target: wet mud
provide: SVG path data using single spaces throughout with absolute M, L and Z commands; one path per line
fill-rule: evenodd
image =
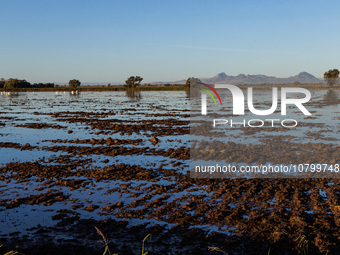
M 11 216 L 21 209 L 43 211 L 49 224 L 40 223 L 23 230 L 6 232 L 0 229 L 0 253 L 14 249 L 27 254 L 100 254 L 105 250 L 94 227 L 98 227 L 108 237 L 111 252 L 121 254 L 140 254 L 143 240 L 147 234 L 152 234 L 150 249 L 151 254 L 219 254 L 215 251 L 209 251 L 209 247 L 218 247 L 229 254 L 267 254 L 270 248 L 272 254 L 303 254 L 300 239 L 308 240 L 308 254 L 338 254 L 340 250 L 340 184 L 337 178 L 313 178 L 231 179 L 191 178 L 189 168 L 190 153 L 194 153 L 199 158 L 208 160 L 216 153 L 207 150 L 213 147 L 218 151 L 222 151 L 220 160 L 238 163 L 294 163 L 321 161 L 333 164 L 340 162 L 339 148 L 336 144 L 338 139 L 323 135 L 333 131 L 322 124 L 317 132 L 306 130 L 303 142 L 297 142 L 295 137 L 283 130 L 266 127 L 266 132 L 283 132 L 278 135 L 261 134 L 264 130 L 254 132 L 246 128 L 240 130 L 240 134 L 259 135 L 258 144 L 232 142 L 224 143 L 213 139 L 219 136 L 208 125 L 205 131 L 200 130 L 203 136 L 210 132 L 214 146 L 198 141 L 189 146 L 190 118 L 186 109 L 178 109 L 162 104 L 151 106 L 138 101 L 138 107 L 160 111 L 165 109 L 169 112 L 144 113 L 131 106 L 112 110 L 103 108 L 97 111 L 78 111 L 35 112 L 35 116 L 49 117 L 53 121 L 34 123 L 28 118 L 27 123 L 12 123 L 12 119 L 6 119 L 7 112 L 1 112 L 1 119 L 5 126 L 27 129 L 43 129 L 51 132 L 50 138 L 41 139 L 38 143 L 0 141 L 0 150 L 13 149 L 23 152 L 33 152 L 42 156 L 38 159 L 8 162 L 0 167 L 0 204 L 1 222 L 11 225 Z M 79 135 L 79 128 L 86 132 L 86 137 Z M 55 130 L 63 132 L 61 138 L 54 134 Z M 328 139 L 331 143 L 325 143 L 321 138 Z M 318 107 L 326 105 L 323 100 Z M 140 114 L 145 119 L 137 119 Z M 135 120 L 131 120 L 128 116 L 134 116 Z

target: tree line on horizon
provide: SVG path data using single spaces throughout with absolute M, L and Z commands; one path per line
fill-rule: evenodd
M 10 78 L 6 80 L 3 78 L 1 78 L 0 81 L 0 88 L 10 89 L 19 88 L 52 88 L 56 85 L 53 83 L 36 83 L 32 84 L 23 79 L 24 80 L 22 80 L 15 78 Z
M 56 86 L 54 83 L 36 83 L 32 84 L 23 79 L 24 80 L 22 80 L 15 78 L 10 78 L 6 80 L 2 77 L 0 80 L 0 88 L 8 89 L 23 88 L 52 88 Z M 142 77 L 138 76 L 130 76 L 125 82 L 125 83 L 124 87 L 133 89 L 140 85 L 140 84 L 143 79 Z M 81 85 L 80 81 L 76 79 L 73 79 L 69 81 L 69 88 L 75 89 Z M 110 84 L 106 85 L 110 87 Z
M 6 80 L 2 77 L 0 80 L 0 88 L 8 89 L 21 88 L 52 88 L 56 86 L 54 83 L 36 83 L 32 84 L 23 79 L 24 80 L 10 78 Z M 339 84 L 339 77 L 340 71 L 337 69 L 331 69 L 324 73 L 324 79 L 327 84 L 331 87 Z M 143 78 L 139 76 L 130 76 L 125 82 L 124 87 L 133 89 L 140 85 Z M 184 87 L 189 88 L 191 83 L 198 83 L 202 82 L 198 79 L 193 77 L 191 77 L 186 80 Z M 69 80 L 69 88 L 75 89 L 81 85 L 80 81 L 76 79 Z
M 15 78 L 10 78 L 6 80 L 3 78 L 1 78 L 0 81 L 0 88 L 8 89 L 23 88 L 54 88 L 56 85 L 53 83 L 34 83 L 32 84 L 28 82 L 24 79 L 22 80 Z M 76 88 L 81 85 L 80 81 L 76 79 L 74 79 L 69 81 L 69 87 L 72 88 Z

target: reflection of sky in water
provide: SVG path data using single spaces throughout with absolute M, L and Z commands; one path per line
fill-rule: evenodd
M 44 113 L 52 113 L 65 111 L 104 112 L 112 111 L 117 114 L 104 117 L 100 115 L 100 119 L 116 119 L 130 121 L 137 121 L 147 119 L 168 119 L 168 116 L 153 116 L 147 114 L 163 114 L 171 112 L 175 115 L 170 118 L 189 121 L 188 118 L 179 117 L 180 114 L 189 114 L 190 112 L 180 112 L 181 109 L 189 109 L 189 102 L 184 91 L 152 91 L 142 92 L 139 98 L 130 98 L 123 92 L 82 92 L 74 97 L 68 93 L 59 95 L 53 92 L 25 93 L 20 93 L 16 96 L 0 95 L 0 122 L 7 124 L 0 127 L 0 142 L 28 143 L 39 148 L 31 150 L 24 150 L 9 148 L 0 148 L 0 164 L 16 161 L 34 161 L 46 157 L 45 165 L 52 165 L 56 162 L 47 163 L 47 159 L 68 154 L 64 152 L 53 152 L 44 150 L 44 146 L 93 146 L 89 144 L 61 143 L 41 142 L 44 140 L 59 139 L 63 140 L 76 139 L 106 138 L 108 135 L 94 134 L 99 130 L 85 129 L 86 125 L 59 121 L 50 115 L 36 115 L 35 112 Z M 99 215 L 104 212 L 98 209 L 93 212 L 89 212 L 81 209 L 91 204 L 102 207 L 120 201 L 127 205 L 146 194 L 151 192 L 145 189 L 153 184 L 164 185 L 170 185 L 176 182 L 175 178 L 170 176 L 160 178 L 156 182 L 132 180 L 127 182 L 117 181 L 98 181 L 88 185 L 87 189 L 81 188 L 72 191 L 67 187 L 55 186 L 51 189 L 57 189 L 72 198 L 79 199 L 75 204 L 82 203 L 82 208 L 76 210 L 82 218 L 104 219 L 108 217 L 116 219 L 113 215 Z M 22 205 L 17 208 L 9 209 L 0 208 L 0 235 L 6 235 L 11 232 L 20 231 L 24 234 L 26 229 L 35 227 L 39 224 L 43 226 L 51 226 L 59 222 L 50 220 L 58 209 L 65 209 L 72 210 L 72 204 L 68 201 L 54 203 L 50 206 L 38 205 Z M 173 168 L 171 161 L 177 160 L 161 156 L 147 155 L 119 155 L 112 157 L 101 155 L 83 155 L 82 158 L 92 158 L 92 162 L 83 166 L 87 168 L 100 167 L 122 163 L 139 165 L 157 171 L 157 167 L 161 164 L 165 164 L 164 169 L 173 169 L 184 174 L 188 169 L 188 161 L 179 161 L 185 164 Z M 326 137 L 335 137 L 336 141 L 320 141 L 325 142 L 337 143 L 338 139 L 336 135 L 339 129 L 339 114 L 340 110 L 338 105 L 325 106 L 320 109 L 311 105 L 306 107 L 310 111 L 317 111 L 313 115 L 316 119 L 304 119 L 305 116 L 292 108 L 288 110 L 289 114 L 286 118 L 295 118 L 300 122 L 319 123 L 328 123 L 322 129 L 329 129 L 333 131 L 321 133 Z M 140 145 L 118 145 L 128 148 L 133 147 L 146 147 L 161 149 L 177 148 L 181 146 L 189 147 L 190 135 L 170 136 L 157 137 L 162 141 L 153 147 L 146 135 L 122 135 L 116 133 L 108 136 L 119 139 L 144 139 Z M 18 183 L 14 181 L 7 183 L 0 182 L 0 192 L 2 197 L 12 199 L 19 197 L 45 193 L 47 187 L 31 178 L 30 182 Z M 226 129 L 227 138 L 219 138 L 240 143 L 260 143 L 259 139 L 264 138 L 271 133 L 261 132 L 245 137 L 241 136 L 243 132 L 236 129 Z M 273 137 L 278 134 L 292 135 L 296 138 L 291 141 L 302 142 L 301 137 L 306 137 L 308 142 L 319 142 L 305 136 L 307 131 L 316 132 L 321 129 L 316 126 L 297 128 L 288 132 L 272 132 Z M 202 186 L 196 192 L 185 190 L 171 194 L 165 202 L 170 202 L 186 194 L 195 195 L 206 195 L 205 200 L 213 201 L 213 197 L 206 192 Z M 16 124 L 35 123 L 33 122 L 65 126 L 67 129 L 54 129 L 50 128 L 36 129 L 15 127 Z M 109 189 L 119 188 L 121 184 L 128 184 L 130 188 L 139 186 L 138 190 L 129 189 L 129 193 L 122 192 L 104 193 Z M 154 219 L 134 219 L 129 221 L 131 226 L 147 222 L 151 225 L 165 223 Z M 258 101 L 269 98 L 269 104 L 271 97 L 271 91 L 254 91 L 254 99 Z M 312 100 L 321 101 L 327 91 L 312 91 Z M 217 113 L 224 115 L 231 112 L 231 101 L 228 101 L 223 111 L 217 105 Z M 279 112 L 269 117 L 255 117 L 260 119 L 271 118 L 283 119 Z M 202 226 L 202 228 L 211 230 L 220 231 L 217 226 Z M 248 112 L 242 119 L 255 119 Z M 216 109 L 208 100 L 208 109 Z M 161 195 L 153 195 L 150 201 L 157 199 Z M 40 192 L 36 189 L 40 187 L 45 188 Z M 83 179 L 75 176 L 69 179 Z M 136 198 L 131 195 L 140 192 Z M 263 109 L 268 109 L 271 105 L 266 105 Z M 6 119 L 2 117 L 14 117 L 14 119 Z M 67 130 L 72 130 L 73 134 L 68 134 Z M 178 143 L 178 139 L 182 139 L 182 143 Z M 168 138 L 174 141 L 169 143 Z M 174 224 L 165 224 L 169 227 Z M 185 200 L 179 204 L 184 205 Z M 200 105 L 197 112 L 200 113 Z M 107 159 L 107 163 L 101 162 Z M 155 163 L 155 167 L 149 166 Z M 65 117 L 60 115 L 61 120 Z M 55 211 L 45 211 L 50 209 Z
M 112 119 L 127 120 L 126 124 L 134 124 L 134 122 L 145 120 L 158 120 L 169 119 L 170 116 L 153 116 L 153 114 L 174 114 L 170 118 L 180 120 L 190 120 L 179 116 L 190 112 L 180 112 L 185 109 L 189 110 L 189 104 L 184 91 L 141 91 L 139 100 L 130 98 L 125 91 L 109 91 L 95 92 L 91 91 L 89 92 L 80 92 L 76 95 L 69 93 L 57 92 L 23 92 L 11 93 L 11 96 L 3 92 L 0 96 L 0 122 L 5 123 L 5 126 L 0 126 L 0 142 L 7 142 L 18 143 L 22 145 L 28 143 L 32 146 L 38 146 L 41 150 L 26 151 L 22 151 L 14 149 L 8 150 L 5 148 L 1 148 L 0 164 L 21 160 L 21 162 L 34 160 L 38 157 L 49 157 L 52 153 L 41 149 L 42 146 L 64 145 L 87 146 L 90 144 L 60 143 L 41 142 L 45 140 L 58 139 L 64 140 L 67 139 L 106 139 L 108 135 L 100 134 L 94 134 L 101 130 L 89 128 L 85 130 L 86 123 L 69 123 L 62 118 L 68 118 L 77 117 L 77 114 L 71 114 L 77 111 L 87 112 L 104 113 L 112 112 L 116 115 L 100 115 L 82 116 L 82 118 L 96 118 L 104 120 Z M 161 149 L 176 148 L 183 145 L 177 142 L 179 138 L 186 144 L 189 140 L 189 135 L 183 135 L 179 136 L 170 136 L 158 137 L 161 142 L 156 145 L 156 149 Z M 121 135 L 120 132 L 109 135 L 112 139 L 144 139 L 144 143 L 135 147 L 153 146 L 149 141 L 150 137 L 141 134 Z M 17 127 L 14 125 L 23 125 L 29 123 L 43 123 L 62 126 L 67 128 L 56 129 L 48 128 L 37 129 L 22 127 Z M 50 115 L 57 112 L 66 112 L 56 118 Z M 73 134 L 68 134 L 68 130 L 72 130 Z M 174 140 L 168 143 L 168 139 Z M 129 145 L 123 145 L 127 147 L 132 147 Z M 10 117 L 13 119 L 5 119 Z
M 141 91 L 139 95 L 133 98 L 124 91 L 112 92 L 95 92 L 89 91 L 76 94 L 48 92 L 20 92 L 10 95 L 4 93 L 0 94 L 0 123 L 6 124 L 0 127 L 0 142 L 18 143 L 22 145 L 28 144 L 38 147 L 31 150 L 23 150 L 12 148 L 0 148 L 0 167 L 10 162 L 38 161 L 46 166 L 55 165 L 59 156 L 69 154 L 63 151 L 54 152 L 45 150 L 49 146 L 67 146 L 90 147 L 106 146 L 106 144 L 70 143 L 66 140 L 105 139 L 109 136 L 113 139 L 143 139 L 139 145 L 125 144 L 119 145 L 127 148 L 136 147 L 149 147 L 158 150 L 189 146 L 189 135 L 180 135 L 158 136 L 160 142 L 154 146 L 149 140 L 152 137 L 143 134 L 120 135 L 120 132 L 107 135 L 103 134 L 94 134 L 100 130 L 91 128 L 85 129 L 86 124 L 78 123 L 69 123 L 63 119 L 77 116 L 71 112 L 79 111 L 93 113 L 103 113 L 112 112 L 116 115 L 100 115 L 82 116 L 82 118 L 89 118 L 126 120 L 126 124 L 134 124 L 138 121 L 145 120 L 153 120 L 174 119 L 188 121 L 188 117 L 181 117 L 181 115 L 188 115 L 189 111 L 182 112 L 181 110 L 189 110 L 189 102 L 184 91 Z M 56 189 L 71 197 L 67 200 L 55 203 L 50 206 L 38 205 L 24 205 L 11 209 L 0 208 L 0 236 L 17 231 L 25 235 L 27 229 L 35 227 L 39 224 L 44 227 L 52 226 L 58 222 L 51 219 L 58 209 L 73 209 L 69 199 L 74 198 L 78 199 L 76 203 L 83 203 L 82 209 L 91 204 L 102 207 L 122 200 L 126 204 L 133 202 L 136 198 L 127 193 L 114 192 L 110 194 L 104 194 L 107 190 L 119 187 L 126 182 L 118 181 L 103 181 L 97 182 L 92 179 L 92 184 L 88 184 L 87 189 L 81 188 L 71 191 L 69 187 L 54 186 L 50 189 Z M 162 164 L 164 170 L 173 169 L 184 174 L 188 169 L 189 160 L 183 161 L 181 165 L 175 167 L 171 165 L 179 160 L 167 157 L 143 154 L 141 155 L 118 155 L 114 157 L 99 155 L 80 155 L 72 156 L 71 159 L 75 160 L 91 158 L 92 162 L 87 162 L 79 168 L 91 169 L 95 167 L 103 167 L 123 163 L 149 168 L 155 171 Z M 45 193 L 48 187 L 32 176 L 30 181 L 21 183 L 13 180 L 8 183 L 0 182 L 0 192 L 2 199 L 12 199 Z M 80 209 L 76 209 L 82 218 L 106 219 L 108 216 L 98 214 L 104 212 L 99 209 L 91 212 Z M 21 127 L 15 126 L 29 123 L 43 123 L 64 126 L 68 128 L 55 129 L 49 127 L 40 129 Z M 140 185 L 139 189 L 143 193 L 137 197 L 140 197 L 147 193 L 143 190 L 156 182 L 131 180 L 125 183 L 132 187 Z M 165 224 L 164 222 L 152 219 L 131 219 L 129 225 L 135 225 L 147 222 L 151 224 Z M 172 176 L 158 179 L 157 185 L 169 185 L 177 182 Z M 170 201 L 183 195 L 184 191 L 179 194 L 171 194 Z M 56 118 L 50 115 L 57 112 L 66 112 Z M 65 140 L 57 143 L 48 142 L 53 139 Z M 154 116 L 154 114 L 169 114 L 173 116 Z M 68 179 L 84 179 L 75 176 Z M 72 130 L 74 132 L 69 135 L 68 130 Z M 108 214 L 111 218 L 116 219 L 113 215 Z M 158 198 L 156 194 L 151 200 Z M 165 223 L 168 227 L 174 225 Z M 54 211 L 45 211 L 50 209 Z
M 249 110 L 247 104 L 247 91 L 243 90 L 245 97 L 245 115 L 236 116 L 232 116 L 233 105 L 231 93 L 226 90 L 217 90 L 222 99 L 223 107 L 219 104 L 215 106 L 212 99 L 208 96 L 207 99 L 207 115 L 201 115 L 201 101 L 200 96 L 190 102 L 192 111 L 191 120 L 191 127 L 197 126 L 196 120 L 208 125 L 201 128 L 211 128 L 209 132 L 220 131 L 222 135 L 211 136 L 195 135 L 192 128 L 190 137 L 191 141 L 198 141 L 197 145 L 202 141 L 206 141 L 210 142 L 217 141 L 224 143 L 230 141 L 238 144 L 251 145 L 257 145 L 266 143 L 262 139 L 271 138 L 275 144 L 275 136 L 282 136 L 283 141 L 289 141 L 293 143 L 320 143 L 338 146 L 339 138 L 338 134 L 340 129 L 340 107 L 338 99 L 338 91 L 320 90 L 311 90 L 311 100 L 307 103 L 302 104 L 313 115 L 309 116 L 304 115 L 295 105 L 287 105 L 287 116 L 281 115 L 280 89 L 278 92 L 278 103 L 276 111 L 272 114 L 267 116 L 260 116 L 252 114 Z M 255 109 L 262 110 L 270 109 L 272 105 L 272 90 L 253 90 L 253 102 Z M 213 166 L 217 164 L 222 165 L 230 164 L 235 165 L 239 169 L 245 163 L 237 164 L 231 162 L 207 160 L 194 160 L 192 156 L 191 164 L 192 168 L 196 166 Z M 292 119 L 298 122 L 297 126 L 292 128 L 283 128 L 280 122 L 286 119 Z M 247 124 L 249 120 L 254 120 L 262 120 L 268 126 L 251 128 Z M 213 119 L 226 119 L 229 123 L 219 125 L 213 127 Z M 272 125 L 271 119 L 277 119 L 281 121 L 274 121 L 274 128 L 284 129 L 282 130 L 268 130 Z M 297 95 L 290 94 L 289 98 L 306 97 L 301 94 Z M 244 119 L 248 130 L 241 129 Z M 230 123 L 231 118 L 234 123 L 237 122 L 242 123 L 231 126 Z M 299 174 L 292 171 L 288 175 L 295 176 Z M 242 177 L 251 177 L 251 174 L 242 174 Z M 252 125 L 262 123 L 260 122 L 251 122 Z M 274 165 L 276 162 L 268 162 Z M 286 124 L 291 125 L 288 121 Z M 216 155 L 219 151 L 215 151 Z
M 312 114 L 310 117 L 305 115 L 296 107 L 292 105 L 287 105 L 287 116 L 281 115 L 280 90 L 278 90 L 278 103 L 276 111 L 272 115 L 262 116 L 254 115 L 248 110 L 247 103 L 247 91 L 243 91 L 245 95 L 245 115 L 237 116 L 231 116 L 232 112 L 232 97 L 228 90 L 219 90 L 218 92 L 222 98 L 223 108 L 218 104 L 214 105 L 211 98 L 207 98 L 207 108 L 208 113 L 205 117 L 201 115 L 201 105 L 200 100 L 195 101 L 191 101 L 191 109 L 197 112 L 197 115 L 191 118 L 191 121 L 201 120 L 212 124 L 214 119 L 226 119 L 229 123 L 222 125 L 218 125 L 211 131 L 219 131 L 224 133 L 227 137 L 219 137 L 220 140 L 230 141 L 247 144 L 258 144 L 260 139 L 268 136 L 283 135 L 290 135 L 296 137 L 291 141 L 300 142 L 321 142 L 337 144 L 338 140 L 338 132 L 340 128 L 340 104 L 327 105 L 320 107 L 318 103 L 322 102 L 328 90 L 311 90 L 311 99 L 308 103 L 304 104 L 308 111 Z M 243 119 L 248 127 L 248 120 L 260 119 L 266 124 L 271 126 L 273 122 L 269 119 L 279 119 L 274 121 L 274 127 L 281 128 L 281 121 L 287 119 L 295 119 L 299 124 L 293 128 L 288 128 L 286 132 L 275 130 L 271 132 L 267 131 L 256 132 L 256 134 L 244 136 L 242 131 L 238 129 L 243 126 Z M 259 110 L 263 110 L 271 108 L 272 100 L 272 90 L 253 90 L 254 107 Z M 320 129 L 328 132 L 322 132 L 318 140 L 314 140 L 313 137 L 308 137 L 305 133 L 321 131 Z M 239 122 L 242 124 L 236 124 L 231 127 L 230 122 L 231 118 L 233 122 Z M 193 135 L 192 138 L 198 140 L 207 139 L 203 137 L 197 137 Z M 336 141 L 322 140 L 324 138 L 334 138 Z M 262 122 L 251 122 L 252 125 L 258 125 Z M 290 125 L 294 122 L 288 122 L 284 125 Z M 219 116 L 215 117 L 211 114 L 218 114 Z M 305 126 L 302 124 L 309 124 L 311 125 Z M 195 122 L 190 125 L 195 126 Z

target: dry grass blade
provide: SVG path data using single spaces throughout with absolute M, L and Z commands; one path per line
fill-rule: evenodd
M 4 254 L 5 255 L 26 255 L 17 251 L 12 251 L 14 250 L 10 251 Z M 3 244 L 0 244 L 0 246 L 1 248 Z
M 105 245 L 105 249 L 103 255 L 105 255 L 107 253 L 110 255 L 111 255 L 111 253 L 109 249 L 107 241 L 108 241 L 107 237 L 105 237 L 105 235 L 96 227 L 95 227 L 97 231 L 97 232 L 103 239 L 103 241 L 98 241 L 104 243 Z M 115 253 L 115 254 L 112 255 L 119 255 Z
M 106 241 L 106 239 L 103 233 L 96 227 L 95 227 L 97 231 L 98 234 L 102 236 L 103 240 Z
M 4 254 L 5 255 L 26 255 L 17 251 L 11 251 Z
M 216 251 L 221 252 L 227 255 L 229 254 L 225 252 L 224 251 L 217 247 L 208 247 L 208 250 L 212 251 Z
M 308 240 L 307 240 L 305 235 L 300 235 L 295 239 L 297 240 L 294 240 L 299 242 L 299 247 L 303 249 L 304 255 L 305 255 L 309 252 L 307 252 L 308 248 Z

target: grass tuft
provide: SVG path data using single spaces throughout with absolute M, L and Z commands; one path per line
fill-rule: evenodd
M 97 231 L 98 234 L 102 237 L 103 241 L 97 241 L 104 244 L 105 245 L 105 249 L 103 255 L 106 255 L 104 254 L 108 253 L 108 255 L 111 255 L 110 249 L 109 251 L 108 240 L 107 236 L 102 233 L 97 227 L 95 227 Z M 153 235 L 149 234 L 143 239 L 142 246 L 142 255 L 147 255 L 149 252 L 149 247 L 145 252 L 145 243 L 148 239 L 148 246 L 150 246 L 151 238 L 152 240 L 152 236 Z M 113 255 L 117 255 L 119 254 L 115 253 Z M 7 255 L 11 255 L 13 254 L 9 254 Z
M 308 240 L 307 240 L 305 235 L 300 235 L 295 239 L 297 240 L 294 240 L 299 242 L 299 248 L 302 248 L 304 253 L 304 255 L 306 255 L 308 252 Z

